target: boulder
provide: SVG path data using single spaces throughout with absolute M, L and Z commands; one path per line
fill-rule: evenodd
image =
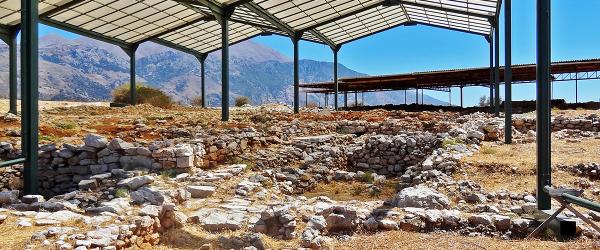
M 149 184 L 153 182 L 154 182 L 154 178 L 150 176 L 146 175 L 142 176 L 138 176 L 125 179 L 122 180 L 117 183 L 117 186 L 122 187 L 126 187 L 130 190 L 136 190 L 142 186 Z
M 450 202 L 447 196 L 437 192 L 434 190 L 426 187 L 418 186 L 416 187 L 409 187 L 404 189 L 397 193 L 392 203 L 396 206 L 401 208 L 408 207 L 412 207 L 432 209 L 446 209 L 450 207 Z
M 18 202 L 18 191 L 14 190 L 16 191 L 4 191 L 0 192 L 0 205 L 8 204 L 12 204 Z
M 148 202 L 153 205 L 162 205 L 165 200 L 165 197 L 159 192 L 152 189 L 146 187 L 142 187 L 137 190 L 130 193 L 130 196 L 133 204 L 143 204 Z
M 108 147 L 113 150 L 125 150 L 129 148 L 133 147 L 133 144 L 126 142 L 123 140 L 119 138 L 115 138 L 109 143 Z
M 203 208 L 194 213 L 190 218 L 193 222 L 198 223 L 206 230 L 214 232 L 217 232 L 225 230 L 240 230 L 245 219 L 245 213 L 241 211 L 228 210 L 224 210 L 213 208 Z
M 84 138 L 84 142 L 85 146 L 92 147 L 92 148 L 101 149 L 106 147 L 108 143 L 108 141 L 106 138 L 96 134 L 90 133 L 91 134 L 87 134 Z
M 190 193 L 192 198 L 205 198 L 210 196 L 215 192 L 216 188 L 211 186 L 187 186 L 186 190 Z

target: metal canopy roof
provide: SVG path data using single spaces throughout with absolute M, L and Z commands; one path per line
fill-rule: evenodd
M 215 15 L 223 15 L 225 9 L 235 9 L 229 18 L 230 43 L 240 42 L 259 35 L 274 34 L 296 37 L 305 40 L 322 43 L 334 48 L 355 40 L 402 25 L 422 24 L 486 36 L 491 34 L 492 26 L 490 22 L 497 19 L 501 0 L 258 0 L 248 0 L 39 0 L 40 20 L 46 24 L 125 47 L 147 41 L 153 41 L 191 53 L 200 54 L 207 53 L 220 49 L 221 45 L 220 25 L 216 20 Z M 20 0 L 0 0 L 0 28 L 10 28 L 18 25 L 20 21 Z
M 339 91 L 360 92 L 365 92 L 395 90 L 420 89 L 439 89 L 453 87 L 484 86 L 489 86 L 489 72 L 490 68 L 485 67 L 473 68 L 446 70 L 389 75 L 345 78 L 339 79 Z M 568 61 L 561 61 L 552 63 L 551 70 L 551 74 L 555 77 L 554 81 L 571 80 L 572 76 L 566 77 L 557 75 L 563 74 L 589 72 L 595 72 L 590 76 L 594 77 L 579 76 L 579 79 L 593 79 L 598 78 L 600 71 L 600 59 L 586 59 L 588 60 Z M 536 77 L 536 64 L 512 65 L 512 79 L 513 83 L 523 83 L 535 81 Z M 312 83 L 300 84 L 300 87 L 305 89 L 309 93 L 334 93 L 334 82 L 325 82 L 323 83 Z M 500 83 L 504 81 L 504 67 L 499 68 Z

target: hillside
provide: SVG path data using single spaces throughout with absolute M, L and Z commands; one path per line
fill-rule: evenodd
M 86 38 L 69 39 L 53 34 L 44 36 L 40 40 L 40 98 L 46 100 L 103 101 L 111 99 L 111 92 L 115 87 L 128 81 L 129 75 L 129 59 L 121 49 L 115 46 Z M 230 86 L 232 99 L 239 95 L 250 96 L 254 103 L 278 102 L 291 103 L 292 97 L 293 65 L 290 59 L 274 50 L 251 41 L 247 41 L 231 46 Z M 161 89 L 173 96 L 175 100 L 187 103 L 192 98 L 200 95 L 200 81 L 199 62 L 193 56 L 152 43 L 146 43 L 141 45 L 137 52 L 137 77 L 139 81 Z M 218 105 L 220 101 L 220 51 L 208 55 L 206 67 L 207 96 L 210 105 Z M 332 80 L 332 63 L 309 60 L 300 60 L 300 82 L 315 82 Z M 404 95 L 391 93 L 368 94 L 364 101 L 371 104 L 399 103 L 403 102 Z M 8 61 L 3 59 L 0 63 L 0 96 L 6 96 L 8 91 Z M 365 74 L 354 71 L 340 64 L 339 69 L 339 77 L 361 76 Z M 8 58 L 8 47 L 4 44 L 0 44 L 0 58 Z M 440 104 L 444 103 L 426 96 L 426 102 Z M 310 96 L 310 101 L 318 102 L 317 96 Z M 408 97 L 410 103 L 413 97 Z

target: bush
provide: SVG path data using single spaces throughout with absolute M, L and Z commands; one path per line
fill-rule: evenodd
M 250 104 L 250 98 L 246 96 L 239 96 L 235 98 L 235 105 L 236 107 L 240 107 L 247 104 Z
M 202 107 L 202 104 L 203 100 L 202 96 L 198 96 L 193 98 L 192 97 L 191 104 L 193 106 L 198 107 Z
M 149 104 L 153 106 L 164 108 L 170 108 L 173 104 L 172 98 L 160 90 L 139 83 L 136 84 L 137 96 L 136 104 Z M 113 102 L 120 103 L 129 103 L 130 89 L 129 82 L 116 88 L 113 92 Z

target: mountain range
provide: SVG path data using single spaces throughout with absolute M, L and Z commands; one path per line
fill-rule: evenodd
M 84 37 L 69 39 L 52 33 L 39 38 L 39 73 L 40 99 L 46 100 L 107 101 L 111 99 L 112 90 L 129 81 L 129 58 L 119 47 Z M 293 99 L 293 65 L 291 59 L 270 48 L 250 40 L 230 46 L 230 95 L 232 99 L 238 96 L 249 96 L 254 104 L 271 103 L 284 103 L 291 104 Z M 136 74 L 137 81 L 161 89 L 173 97 L 178 102 L 187 103 L 195 97 L 200 96 L 200 64 L 194 56 L 153 43 L 144 43 L 137 49 Z M 212 106 L 220 105 L 220 89 L 221 69 L 220 50 L 207 56 L 205 69 L 208 103 Z M 323 82 L 332 80 L 333 63 L 304 59 L 299 61 L 300 82 Z M 400 92 L 389 92 L 385 93 L 369 93 L 365 95 L 365 104 L 404 103 L 404 94 Z M 4 44 L 0 44 L 0 96 L 4 97 L 8 96 L 8 47 Z M 339 77 L 351 77 L 367 75 L 338 64 L 338 73 Z M 446 103 L 425 95 L 425 103 L 440 104 Z M 309 95 L 309 102 L 323 102 L 323 96 Z M 407 102 L 414 102 L 414 95 L 409 94 Z M 353 102 L 354 98 L 353 94 L 349 94 L 349 103 Z M 304 103 L 304 94 L 301 92 L 301 103 Z

